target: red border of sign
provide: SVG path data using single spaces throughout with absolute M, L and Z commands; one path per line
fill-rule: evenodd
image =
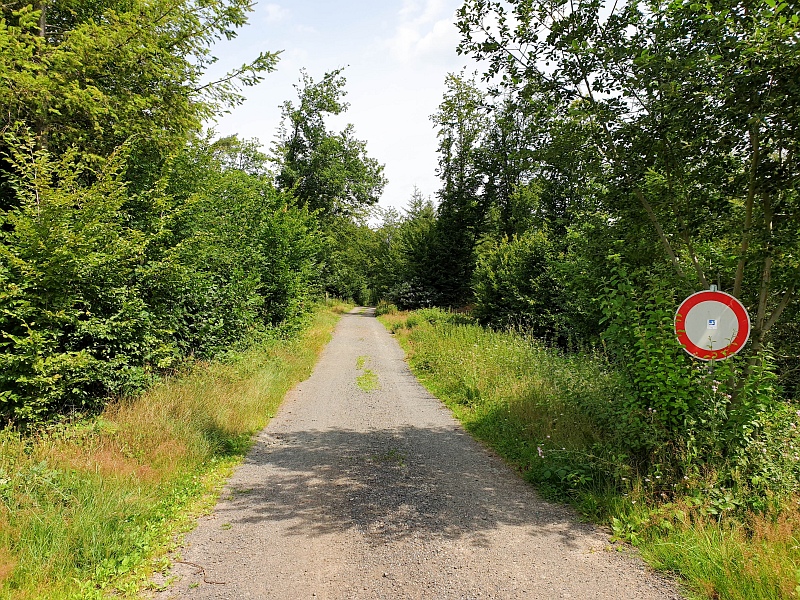
M 675 331 L 679 341 L 687 353 L 699 359 L 708 361 L 726 359 L 742 350 L 749 338 L 750 330 L 750 317 L 742 303 L 733 296 L 724 292 L 706 290 L 691 295 L 682 302 L 675 315 Z M 685 329 L 686 317 L 692 308 L 700 303 L 706 301 L 713 301 L 725 304 L 734 312 L 739 325 L 736 338 L 726 347 L 718 350 L 711 350 L 702 348 L 694 344 L 689 338 Z

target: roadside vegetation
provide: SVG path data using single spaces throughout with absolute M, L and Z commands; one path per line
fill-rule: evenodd
M 243 101 L 242 89 L 257 84 L 279 65 L 280 52 L 264 51 L 214 82 L 209 76 L 213 48 L 245 25 L 252 3 L 243 0 L 64 2 L 15 0 L 0 6 L 0 315 L 0 598 L 96 598 L 135 594 L 152 570 L 162 568 L 173 536 L 185 526 L 249 448 L 252 434 L 266 424 L 288 388 L 309 373 L 335 317 L 318 306 L 321 296 L 352 296 L 351 267 L 336 260 L 336 235 L 356 227 L 384 188 L 383 166 L 370 156 L 350 125 L 338 132 L 327 127 L 326 118 L 346 111 L 344 78 L 339 70 L 317 78 L 301 72 L 297 98 L 283 104 L 283 123 L 267 156 L 258 141 L 218 136 L 204 126 Z
M 166 569 L 171 562 L 167 555 L 181 532 L 193 528 L 193 516 L 213 504 L 220 486 L 250 448 L 253 434 L 268 424 L 289 388 L 308 377 L 344 306 L 335 304 L 318 309 L 299 335 L 290 339 L 276 338 L 226 356 L 223 361 L 194 363 L 187 371 L 168 378 L 140 396 L 110 403 L 100 415 L 55 423 L 27 435 L 7 429 L 0 434 L 0 597 L 33 600 L 132 596 L 148 587 L 151 573 Z
M 650 564 L 678 575 L 699 598 L 754 600 L 797 597 L 800 587 L 800 502 L 797 415 L 773 410 L 746 448 L 710 462 L 707 445 L 724 443 L 709 438 L 715 426 L 712 383 L 708 381 L 707 405 L 695 426 L 672 439 L 669 445 L 655 442 L 662 426 L 651 409 L 643 410 L 635 424 L 626 419 L 625 408 L 632 393 L 629 381 L 600 353 L 565 353 L 520 331 L 494 331 L 481 326 L 468 316 L 435 309 L 404 313 L 384 305 L 380 318 L 406 349 L 413 372 L 432 393 L 443 400 L 471 433 L 495 449 L 547 498 L 571 503 L 587 518 L 609 526 L 616 539 L 636 544 Z M 727 470 L 740 480 L 734 489 L 721 489 L 720 481 Z M 775 473 L 770 483 L 755 483 L 770 473 Z M 655 440 L 643 447 L 642 437 Z

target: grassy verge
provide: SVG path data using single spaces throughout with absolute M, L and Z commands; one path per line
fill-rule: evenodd
M 273 341 L 235 356 L 223 363 L 197 364 L 191 372 L 165 382 L 138 398 L 110 405 L 99 418 L 66 424 L 24 438 L 14 431 L 0 431 L 0 598 L 51 599 L 133 597 L 146 585 L 152 572 L 167 568 L 166 554 L 178 533 L 192 528 L 194 514 L 213 503 L 215 492 L 250 447 L 253 434 L 266 425 L 288 390 L 309 375 L 320 351 L 327 342 L 342 305 L 318 311 L 309 327 L 294 339 Z
M 691 597 L 738 600 L 771 600 L 800 597 L 800 508 L 797 502 L 786 502 L 782 511 L 766 516 L 740 510 L 734 517 L 708 511 L 709 506 L 697 501 L 701 488 L 679 490 L 668 495 L 661 493 L 657 482 L 638 474 L 629 457 L 613 453 L 614 444 L 603 437 L 604 425 L 598 419 L 603 404 L 612 403 L 623 391 L 619 377 L 602 361 L 590 356 L 564 356 L 518 334 L 487 331 L 461 316 L 427 310 L 409 314 L 389 311 L 379 319 L 396 334 L 407 353 L 413 372 L 432 393 L 443 400 L 471 433 L 488 444 L 525 475 L 547 497 L 572 503 L 588 518 L 610 525 L 618 538 L 634 543 L 653 566 L 679 575 L 689 586 Z

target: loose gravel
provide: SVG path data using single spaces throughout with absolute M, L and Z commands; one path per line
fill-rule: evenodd
M 603 531 L 581 522 L 570 508 L 545 502 L 501 460 L 467 435 L 440 401 L 431 396 L 410 373 L 399 345 L 375 318 L 372 309 L 357 309 L 343 316 L 311 377 L 293 390 L 226 487 L 219 504 L 187 538 L 171 574 L 175 583 L 154 597 L 205 599 L 542 599 L 681 599 L 676 585 L 654 573 L 629 552 L 616 549 Z M 366 392 L 356 384 L 367 368 L 378 377 L 378 389 Z

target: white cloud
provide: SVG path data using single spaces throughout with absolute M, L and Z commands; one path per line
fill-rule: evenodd
M 299 34 L 304 35 L 316 34 L 319 31 L 317 29 L 311 26 L 305 25 L 299 25 L 295 27 L 295 31 Z
M 453 11 L 448 9 L 449 2 L 445 0 L 426 0 L 422 3 L 418 0 L 404 0 L 402 8 L 398 13 L 401 22 L 396 26 L 394 35 L 386 42 L 391 54 L 399 62 L 408 62 L 443 51 L 453 51 L 459 40 L 457 30 L 453 22 Z
M 289 16 L 289 9 L 284 8 L 277 4 L 267 4 L 264 8 L 266 22 L 271 23 L 279 22 Z

